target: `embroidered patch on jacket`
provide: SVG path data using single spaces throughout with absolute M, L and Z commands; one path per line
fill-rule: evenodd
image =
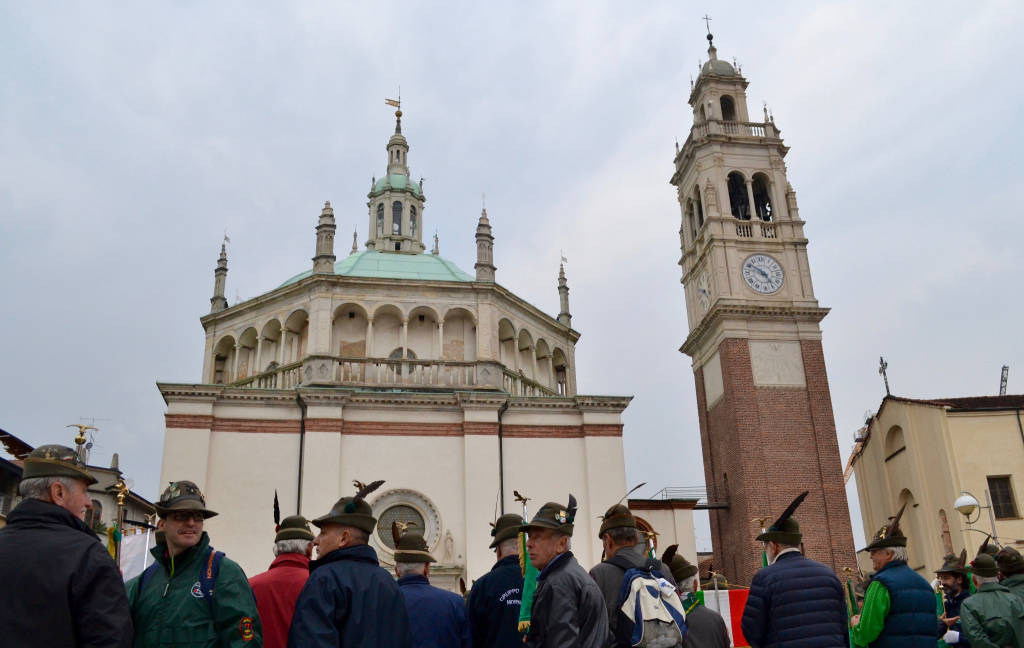
M 199 581 L 196 581 L 191 587 L 190 592 L 193 597 L 202 599 L 204 596 Z
M 252 640 L 255 636 L 254 624 L 252 617 L 243 617 L 239 623 L 239 631 L 243 641 L 248 642 Z

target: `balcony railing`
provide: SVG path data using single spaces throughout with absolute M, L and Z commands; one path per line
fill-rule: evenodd
M 477 389 L 501 390 L 516 396 L 556 396 L 565 391 L 563 387 L 557 390 L 543 385 L 519 373 L 514 373 L 499 363 L 487 361 L 470 362 L 435 360 L 376 358 L 346 358 L 331 356 L 310 356 L 302 361 L 277 367 L 269 371 L 233 382 L 232 387 L 262 389 L 291 389 L 299 386 L 326 385 L 383 388 L 433 388 L 466 390 Z
M 714 120 L 709 120 L 701 124 L 695 124 L 692 128 L 687 143 L 713 135 L 725 135 L 733 137 L 754 137 L 758 138 L 771 137 L 778 137 L 778 132 L 773 123 L 769 122 L 762 123 Z

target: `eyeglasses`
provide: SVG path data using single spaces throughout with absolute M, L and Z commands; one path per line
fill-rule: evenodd
M 203 513 L 199 512 L 177 511 L 170 513 L 168 517 L 174 522 L 183 523 L 193 519 L 196 523 L 201 523 L 205 520 Z

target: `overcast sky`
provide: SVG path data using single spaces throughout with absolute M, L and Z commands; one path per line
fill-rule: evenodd
M 442 254 L 470 272 L 475 260 L 474 230 L 483 191 L 494 230 L 497 281 L 553 315 L 558 311 L 556 279 L 560 250 L 567 256 L 581 393 L 636 395 L 624 418 L 628 481 L 648 483 L 641 496 L 667 486 L 704 485 L 690 359 L 677 351 L 687 333 L 678 259 L 679 206 L 670 184 L 675 140 L 684 141 L 691 123 L 688 86 L 707 50 L 702 15 L 710 11 L 720 57 L 739 60 L 747 80 L 751 117 L 767 102 L 790 150 L 786 163 L 805 224 L 816 295 L 832 311 L 822 325 L 840 449 L 846 461 L 855 431 L 884 395 L 877 358 L 886 355 L 893 393 L 917 398 L 995 394 L 1002 364 L 1010 364 L 1010 393 L 1024 392 L 1021 291 L 1024 111 L 1018 40 L 1024 29 L 1024 11 L 1017 2 L 961 3 L 729 3 L 728 9 L 682 2 L 492 3 L 285 3 L 268 9 L 258 3 L 26 3 L 0 2 L 0 349 L 0 426 L 34 445 L 72 440 L 66 424 L 96 419 L 94 463 L 106 463 L 114 451 L 144 497 L 157 496 L 164 409 L 155 381 L 198 382 L 205 339 L 198 318 L 209 310 L 215 262 L 225 228 L 229 236 L 229 302 L 263 293 L 311 265 L 316 218 L 325 199 L 336 208 L 339 256 L 346 254 L 353 227 L 365 240 L 369 178 L 383 174 L 394 115 L 382 100 L 401 91 L 413 175 L 426 177 L 425 231 L 438 231 Z M 709 533 L 702 522 L 697 545 L 707 549 Z

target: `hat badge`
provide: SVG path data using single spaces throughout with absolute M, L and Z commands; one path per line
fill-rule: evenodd
M 556 521 L 560 524 L 565 524 L 567 520 L 567 514 L 565 510 L 560 510 L 555 516 Z

